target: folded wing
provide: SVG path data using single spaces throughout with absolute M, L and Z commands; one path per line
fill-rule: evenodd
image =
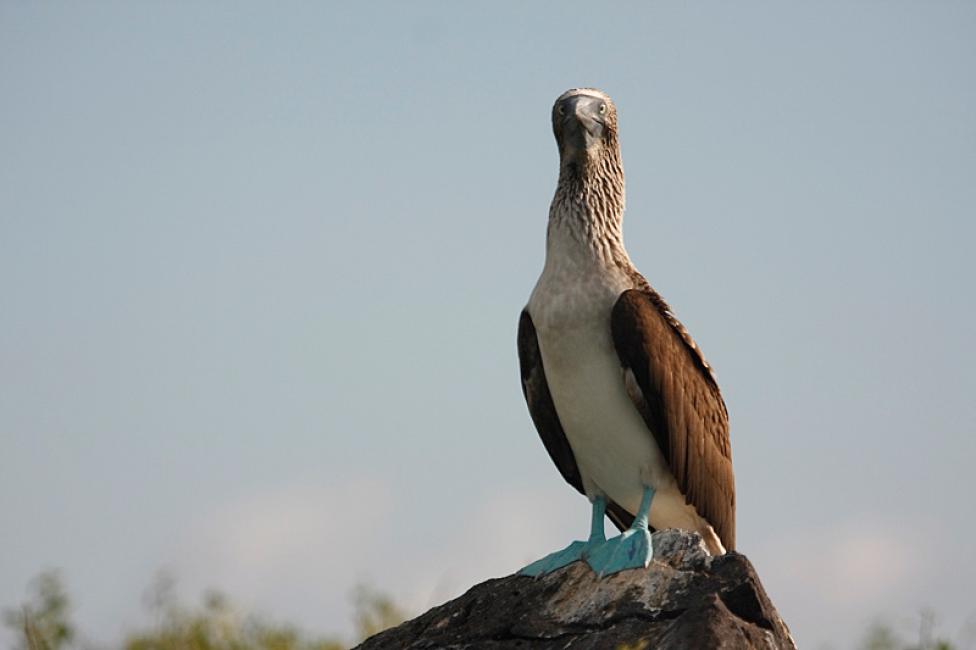
M 713 528 L 728 551 L 735 548 L 735 496 L 727 411 L 711 369 L 690 336 L 657 293 L 649 289 L 625 291 L 614 306 L 611 319 L 613 341 L 628 381 L 628 391 L 667 460 L 685 498 Z

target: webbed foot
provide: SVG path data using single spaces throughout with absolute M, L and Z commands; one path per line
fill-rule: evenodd
M 653 555 L 652 537 L 648 525 L 648 517 L 655 490 L 650 487 L 645 487 L 640 508 L 630 528 L 618 536 L 608 540 L 592 551 L 586 559 L 591 568 L 601 577 L 629 569 L 646 568 L 651 562 Z
M 562 550 L 554 552 L 528 565 L 518 572 L 522 575 L 536 577 L 550 573 L 558 569 L 568 565 L 583 558 L 584 549 L 588 546 L 588 542 L 578 541 L 574 541 L 569 546 Z
M 547 574 L 581 559 L 585 559 L 592 553 L 597 551 L 605 541 L 605 536 L 603 530 L 603 521 L 606 505 L 602 495 L 593 499 L 591 530 L 590 538 L 586 541 L 574 541 L 566 548 L 548 555 L 530 564 L 519 571 L 521 575 L 536 577 Z
M 641 529 L 631 528 L 616 537 L 612 538 L 599 546 L 586 559 L 591 568 L 601 577 L 631 568 L 647 568 L 653 556 L 652 540 L 650 531 L 645 527 Z

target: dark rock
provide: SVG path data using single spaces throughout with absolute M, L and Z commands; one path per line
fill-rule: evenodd
M 359 646 L 360 650 L 395 649 L 602 649 L 730 649 L 749 648 L 796 649 L 789 632 L 765 593 L 755 571 L 745 556 L 735 553 L 714 557 L 708 556 L 697 535 L 671 530 L 654 533 L 654 561 L 647 570 L 629 570 L 601 579 L 582 561 L 538 579 L 516 575 L 490 580 L 475 586 L 463 595 L 397 627 L 375 635 Z

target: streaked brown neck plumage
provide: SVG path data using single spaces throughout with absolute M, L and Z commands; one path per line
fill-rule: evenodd
M 604 147 L 599 150 L 563 154 L 556 191 L 550 207 L 547 241 L 551 244 L 554 228 L 566 233 L 590 250 L 600 260 L 607 263 L 618 263 L 629 259 L 623 246 L 622 222 L 625 203 L 624 174 L 620 152 L 615 133 L 611 133 Z

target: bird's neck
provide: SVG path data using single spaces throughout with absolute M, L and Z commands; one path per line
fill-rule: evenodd
M 547 241 L 547 256 L 555 254 L 557 249 L 564 253 L 568 243 L 574 254 L 598 263 L 616 265 L 629 261 L 623 244 L 622 223 L 625 202 L 623 170 L 619 155 L 609 153 L 598 160 L 582 164 L 574 161 L 562 163 L 556 191 L 550 207 Z

